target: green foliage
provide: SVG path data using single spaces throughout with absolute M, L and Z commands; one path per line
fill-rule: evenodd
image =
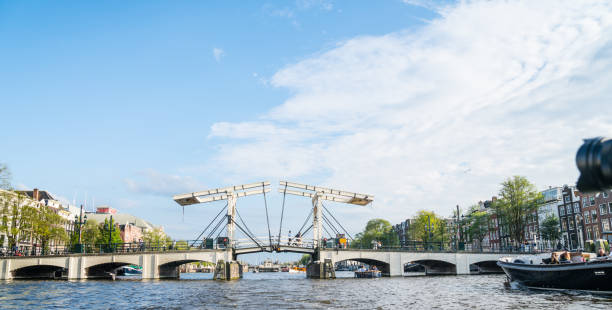
M 445 223 L 443 219 L 439 217 L 433 212 L 422 210 L 417 213 L 417 214 L 409 229 L 410 235 L 410 239 L 425 242 L 435 242 L 448 241 L 450 237 Z
M 397 235 L 393 229 L 392 225 L 386 220 L 382 219 L 370 219 L 367 223 L 364 231 L 356 235 L 356 237 L 351 246 L 354 247 L 358 247 L 367 248 L 372 246 L 372 241 L 380 241 L 383 245 L 388 246 L 395 246 L 399 245 L 399 240 Z
M 64 226 L 66 221 L 51 208 L 36 203 L 24 195 L 16 192 L 8 191 L 3 191 L 0 195 L 0 233 L 5 233 L 9 248 L 15 246 L 19 240 L 26 241 L 30 240 L 39 242 L 43 246 L 43 251 L 47 250 L 50 241 L 56 241 L 57 244 L 66 242 L 68 239 Z
M 189 246 L 186 240 L 180 240 L 175 243 L 175 249 L 178 250 L 189 250 Z
M 120 229 L 114 220 L 110 221 L 109 219 L 105 219 L 104 223 L 98 226 L 99 228 L 99 234 L 96 240 L 96 244 L 102 245 L 104 248 L 105 244 L 107 247 L 109 243 L 111 244 L 111 247 L 114 247 L 114 244 L 123 243 L 120 234 Z M 106 250 L 112 250 L 111 248 Z M 110 238 L 110 242 L 109 241 Z
M 156 248 L 160 248 L 169 247 L 172 243 L 172 239 L 164 233 L 164 231 L 160 228 L 154 228 L 154 229 L 143 232 L 143 241 L 149 246 Z
M 32 222 L 32 234 L 34 238 L 40 241 L 44 252 L 46 252 L 50 240 L 52 240 L 63 243 L 68 241 L 68 236 L 64 227 L 66 221 L 52 209 L 46 206 L 39 206 L 31 218 Z
M 478 241 L 479 248 L 482 249 L 482 242 L 484 238 L 489 232 L 489 228 L 488 226 L 490 218 L 487 212 L 478 210 L 478 205 L 470 207 L 470 212 L 467 218 L 465 218 L 463 224 L 466 228 L 466 233 L 470 240 L 474 240 Z
M 311 255 L 309 254 L 304 254 L 299 261 L 299 265 L 303 265 L 304 266 L 308 265 L 308 264 L 311 260 Z
M 38 208 L 24 195 L 15 192 L 7 191 L 0 196 L 1 204 L 1 214 L 2 218 L 0 224 L 0 231 L 4 233 L 7 236 L 8 246 L 12 247 L 16 245 L 19 239 L 24 239 L 32 234 L 33 225 L 37 216 Z
M 528 218 L 537 210 L 541 200 L 541 194 L 532 183 L 529 182 L 525 177 L 519 176 L 514 176 L 501 183 L 502 188 L 500 189 L 499 198 L 493 205 L 499 217 L 501 216 L 510 237 L 518 244 L 522 244 L 525 239 L 524 231 Z
M 559 219 L 554 215 L 550 215 L 541 223 L 540 228 L 541 235 L 543 239 L 551 241 L 554 245 L 560 237 L 559 223 Z
M 95 244 L 97 241 L 102 239 L 101 235 L 100 226 L 96 221 L 92 220 L 88 220 L 82 227 L 81 239 L 81 243 L 86 244 Z

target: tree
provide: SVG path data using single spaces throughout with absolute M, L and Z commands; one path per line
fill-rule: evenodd
M 551 245 L 556 244 L 560 237 L 559 223 L 559 219 L 553 215 L 549 215 L 541 224 L 540 229 L 541 235 L 544 240 L 550 241 Z
M 187 242 L 188 241 L 182 240 L 178 240 L 180 241 L 176 241 L 175 246 L 175 250 L 189 250 L 189 246 Z
M 162 248 L 169 247 L 172 243 L 172 239 L 164 233 L 163 228 L 153 228 L 155 229 L 145 231 L 143 234 L 143 241 L 150 246 L 157 249 Z
M 66 231 L 64 228 L 65 220 L 53 210 L 46 206 L 42 205 L 37 208 L 37 211 L 32 218 L 32 227 L 33 237 L 39 241 L 40 241 L 44 255 L 48 250 L 49 242 L 53 240 L 57 242 L 66 242 L 68 238 Z
M 97 241 L 102 240 L 100 227 L 99 223 L 93 220 L 87 220 L 85 224 L 81 228 L 81 244 L 95 245 Z M 75 234 L 75 238 L 73 244 L 78 243 L 78 234 Z M 108 240 L 105 241 L 108 243 Z
M 11 189 L 10 178 L 11 180 L 11 174 L 6 164 L 4 164 L 0 163 L 0 189 L 9 190 Z
M 364 231 L 357 234 L 352 246 L 354 247 L 358 246 L 364 248 L 370 247 L 373 240 L 374 241 L 380 241 L 383 245 L 390 246 L 395 246 L 399 245 L 399 239 L 392 226 L 387 220 L 381 219 L 370 219 L 367 223 Z
M 540 203 L 541 195 L 533 184 L 528 181 L 525 177 L 519 176 L 514 176 L 501 183 L 502 188 L 500 189 L 499 198 L 493 205 L 496 210 L 497 214 L 504 218 L 505 225 L 511 238 L 518 244 L 522 244 L 525 239 L 525 229 L 528 218 L 536 212 Z
M 6 235 L 9 248 L 16 246 L 19 240 L 25 240 L 31 236 L 33 219 L 37 211 L 35 206 L 32 205 L 30 200 L 24 195 L 17 193 L 8 191 L 4 191 L 0 196 L 2 217 L 0 224 L 0 230 Z
M 490 218 L 486 211 L 480 211 L 478 205 L 474 205 L 476 206 L 472 206 L 469 214 L 466 220 L 465 225 L 467 225 L 466 231 L 471 240 L 475 240 L 478 241 L 478 245 L 480 250 L 482 250 L 482 242 L 484 238 L 489 232 L 489 226 L 488 226 Z
M 306 266 L 311 260 L 311 255 L 309 254 L 304 254 L 299 261 L 299 265 Z
M 99 226 L 99 231 L 100 233 L 98 238 L 96 241 L 97 244 L 101 245 L 102 248 L 107 249 L 107 251 L 111 251 L 115 245 L 119 243 L 123 243 L 120 234 L 120 230 L 117 224 L 113 220 L 109 222 L 109 219 L 105 219 L 104 223 Z M 109 238 L 110 240 L 110 249 L 109 246 Z M 112 227 L 112 233 L 110 232 Z
M 413 240 L 425 242 L 443 242 L 445 237 L 447 241 L 450 240 L 445 221 L 433 212 L 422 210 L 421 209 L 414 218 L 413 223 L 409 226 L 410 234 Z

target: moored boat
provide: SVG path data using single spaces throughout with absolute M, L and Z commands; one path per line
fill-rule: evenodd
M 586 262 L 575 262 L 556 264 L 544 264 L 546 263 L 533 264 L 531 260 L 522 259 L 504 258 L 500 259 L 497 263 L 503 270 L 511 281 L 515 281 L 525 286 L 533 288 L 558 289 L 594 291 L 605 293 L 612 293 L 612 257 L 594 258 Z
M 137 266 L 125 266 L 117 270 L 117 275 L 131 276 L 136 275 L 141 275 L 142 273 L 142 269 Z
M 355 271 L 355 277 L 358 278 L 377 278 L 381 277 L 381 271 L 377 270 L 368 270 L 364 271 Z

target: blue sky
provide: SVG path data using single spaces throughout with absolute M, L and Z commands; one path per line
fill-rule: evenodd
M 466 206 L 495 195 L 503 178 L 516 174 L 528 176 L 539 188 L 574 183 L 577 173 L 572 160 L 581 138 L 612 133 L 610 106 L 612 22 L 610 5 L 604 1 L 476 1 L 455 2 L 399 1 L 301 1 L 276 2 L 124 1 L 86 2 L 0 1 L 0 161 L 10 166 L 15 187 L 42 188 L 70 201 L 105 204 L 163 225 L 172 237 L 192 239 L 221 204 L 188 207 L 184 220 L 171 195 L 187 191 L 266 180 L 274 183 L 286 179 L 376 195 L 373 207 L 332 206 L 353 233 L 360 231 L 370 217 L 384 217 L 395 223 L 425 208 L 447 216 L 455 204 Z M 267 233 L 261 196 L 238 202 L 257 234 Z M 306 199 L 290 198 L 287 226 L 300 226 L 310 205 Z M 268 196 L 274 232 L 278 230 L 281 197 L 276 194 Z

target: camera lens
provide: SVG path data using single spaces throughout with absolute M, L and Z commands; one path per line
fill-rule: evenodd
M 577 188 L 582 192 L 594 192 L 612 188 L 612 139 L 608 138 L 599 137 L 585 140 L 583 145 L 579 149 L 576 156 L 576 164 L 581 174 L 577 183 Z

